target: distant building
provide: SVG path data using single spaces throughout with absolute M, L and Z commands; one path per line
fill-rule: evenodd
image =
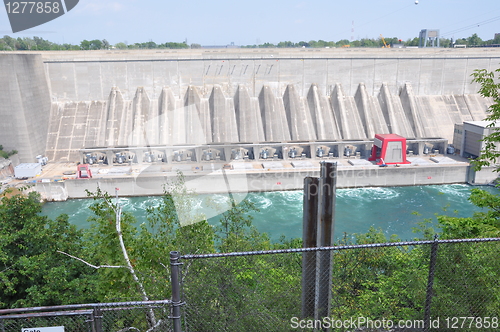
M 201 46 L 201 48 L 206 49 L 212 49 L 223 48 L 227 48 L 231 49 L 240 48 L 240 46 L 234 44 L 234 42 L 229 43 L 231 44 L 225 45 L 207 45 Z
M 420 48 L 424 47 L 440 47 L 440 31 L 437 29 L 424 29 L 420 31 L 419 38 L 419 46 Z

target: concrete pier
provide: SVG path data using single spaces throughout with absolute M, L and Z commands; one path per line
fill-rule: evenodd
M 231 163 L 231 169 L 226 169 L 223 162 L 211 163 L 178 164 L 172 168 L 156 164 L 152 165 L 118 166 L 92 166 L 93 179 L 76 179 L 71 175 L 61 175 L 77 168 L 75 164 L 50 164 L 44 168 L 44 172 L 41 177 L 27 181 L 35 183 L 35 189 L 47 200 L 65 200 L 71 198 L 87 198 L 86 190 L 95 191 L 98 187 L 110 193 L 114 193 L 114 188 L 120 188 L 120 196 L 143 196 L 163 194 L 163 185 L 174 181 L 178 170 L 183 172 L 187 188 L 200 194 L 209 193 L 227 194 L 232 193 L 243 193 L 259 191 L 303 190 L 303 179 L 309 176 L 318 177 L 320 170 L 319 160 L 308 162 L 293 161 L 247 162 L 243 161 Z M 449 157 L 438 156 L 434 157 L 412 158 L 413 164 L 385 167 L 376 166 L 364 159 L 338 159 L 337 188 L 346 188 L 400 186 L 427 185 L 465 183 L 477 185 L 486 185 L 498 177 L 492 168 L 486 168 L 480 172 L 474 172 L 466 159 L 456 156 Z

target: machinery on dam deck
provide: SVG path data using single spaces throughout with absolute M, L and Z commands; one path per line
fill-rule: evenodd
M 279 160 L 283 161 L 300 160 L 317 160 L 355 158 L 367 158 L 373 154 L 374 140 L 340 140 L 338 141 L 301 141 L 219 144 L 134 147 L 128 146 L 87 148 L 79 150 L 79 162 L 86 164 L 128 165 L 137 164 L 166 163 L 164 164 L 245 161 L 251 162 Z M 381 137 L 384 142 L 400 142 L 400 162 L 394 160 L 394 163 L 406 163 L 406 156 L 433 154 L 445 154 L 448 150 L 448 140 L 443 138 L 425 138 L 417 139 L 413 138 L 407 139 L 399 135 L 390 134 Z M 395 158 L 389 158 L 385 151 L 381 155 L 387 162 Z M 377 134 L 375 142 L 380 139 Z M 387 144 L 383 146 L 387 148 Z
M 393 164 L 409 164 L 406 158 L 406 152 L 404 148 L 406 147 L 406 138 L 396 134 L 376 134 L 370 156 L 369 161 L 376 161 L 378 165 Z
M 92 177 L 92 173 L 90 169 L 88 164 L 81 164 L 77 166 L 77 179 L 91 179 Z

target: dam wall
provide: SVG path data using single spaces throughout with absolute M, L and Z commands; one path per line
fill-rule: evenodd
M 364 83 L 368 94 L 374 96 L 378 93 L 381 85 L 386 82 L 391 94 L 397 95 L 401 87 L 408 82 L 412 84 L 415 95 L 465 95 L 478 93 L 478 86 L 471 83 L 471 75 L 475 69 L 495 70 L 500 65 L 500 50 L 494 48 L 474 49 L 446 49 L 442 48 L 420 49 L 246 49 L 186 50 L 139 50 L 42 52 L 43 61 L 49 80 L 52 100 L 63 101 L 84 101 L 107 100 L 112 87 L 118 87 L 126 100 L 132 100 L 138 87 L 143 87 L 151 100 L 157 100 L 165 86 L 171 86 L 175 96 L 184 96 L 189 86 L 199 86 L 201 95 L 208 95 L 215 85 L 220 85 L 225 94 L 233 96 L 236 92 L 239 84 L 248 85 L 250 97 L 258 97 L 264 85 L 271 87 L 275 95 L 283 96 L 289 84 L 293 84 L 300 96 L 305 97 L 312 84 L 317 84 L 322 95 L 329 95 L 335 83 L 342 85 L 346 95 L 354 96 L 360 83 Z
M 17 150 L 21 162 L 34 162 L 37 155 L 45 153 L 51 108 L 51 100 L 49 87 L 41 56 L 34 54 L 7 54 L 0 54 L 0 143 L 6 151 Z
M 45 153 L 51 161 L 78 161 L 78 149 L 94 147 L 229 143 L 372 139 L 375 133 L 395 133 L 408 137 L 442 137 L 452 141 L 454 123 L 473 120 L 483 120 L 492 101 L 477 95 L 478 84 L 471 84 L 471 75 L 475 69 L 495 70 L 500 65 L 500 49 L 233 49 L 201 50 L 132 50 L 0 53 L 0 73 L 9 83 L 2 85 L 0 112 L 20 129 L 0 136 L 22 151 L 22 161 L 29 161 L 45 147 Z M 14 83 L 21 77 L 31 77 L 24 85 Z M 19 122 L 18 117 L 28 118 L 25 123 Z M 29 132 L 36 133 L 27 138 Z

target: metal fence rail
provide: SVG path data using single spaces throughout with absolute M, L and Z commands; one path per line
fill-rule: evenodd
M 500 259 L 500 238 L 495 238 L 478 239 L 414 241 L 297 249 L 191 255 L 180 256 L 182 267 L 182 331 L 307 331 L 322 330 L 343 331 L 380 331 L 384 330 L 403 331 L 466 331 L 495 331 L 500 329 Z M 331 273 L 319 274 L 317 255 L 325 251 L 330 253 L 333 260 Z M 321 307 L 320 293 L 323 285 L 328 285 L 331 292 L 331 301 L 325 314 L 325 307 Z M 304 284 L 304 276 L 314 272 L 313 283 Z M 304 294 L 300 292 L 305 286 L 309 290 Z M 467 317 L 466 323 L 459 317 Z
M 27 308 L 21 308 L 0 310 L 0 332 L 20 331 L 26 328 L 64 326 L 66 332 L 78 332 L 145 331 L 151 332 L 171 330 L 170 310 L 172 301 L 167 299 L 160 301 L 143 301 L 108 303 L 81 304 Z

